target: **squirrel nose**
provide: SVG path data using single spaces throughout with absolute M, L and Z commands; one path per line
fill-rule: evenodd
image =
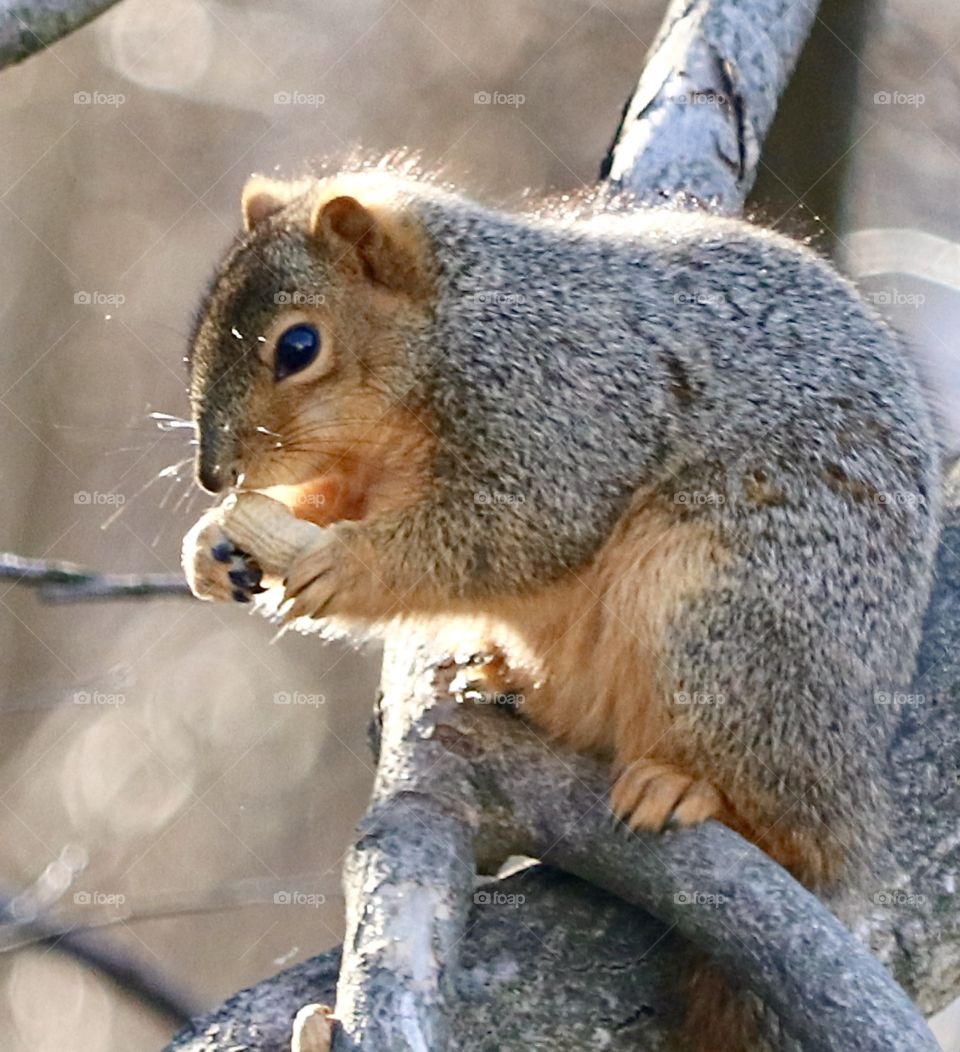
M 236 484 L 240 475 L 235 437 L 230 426 L 221 422 L 216 416 L 201 414 L 198 422 L 199 444 L 197 452 L 196 476 L 203 489 L 214 495 Z
M 239 476 L 238 470 L 234 464 L 225 465 L 218 460 L 207 459 L 201 455 L 198 465 L 197 472 L 198 480 L 203 489 L 212 494 L 220 493 L 225 487 L 233 486 L 237 483 Z

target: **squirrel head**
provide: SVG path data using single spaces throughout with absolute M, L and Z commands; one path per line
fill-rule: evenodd
M 238 486 L 250 489 L 286 488 L 276 493 L 301 515 L 319 521 L 362 517 L 373 493 L 414 481 L 409 474 L 425 461 L 428 432 L 419 420 L 401 375 L 405 348 L 425 333 L 435 299 L 432 254 L 423 227 L 403 204 L 389 179 L 363 172 L 291 184 L 254 176 L 243 189 L 242 210 L 245 232 L 220 264 L 196 320 L 189 353 L 190 399 L 198 436 L 197 477 L 203 487 L 214 494 Z

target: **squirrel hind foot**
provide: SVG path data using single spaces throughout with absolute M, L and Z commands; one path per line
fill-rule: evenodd
M 711 818 L 721 818 L 724 811 L 723 800 L 717 789 L 707 781 L 696 778 L 671 764 L 642 759 L 631 764 L 619 774 L 611 790 L 610 805 L 615 815 L 633 831 L 645 830 L 655 832 L 697 824 Z

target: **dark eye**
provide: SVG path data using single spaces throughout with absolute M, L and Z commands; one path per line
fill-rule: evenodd
M 315 360 L 319 352 L 321 341 L 319 332 L 314 326 L 307 324 L 297 324 L 285 330 L 279 337 L 276 343 L 274 366 L 274 378 L 278 381 L 307 367 Z

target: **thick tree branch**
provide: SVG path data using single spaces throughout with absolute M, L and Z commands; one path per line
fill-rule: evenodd
M 392 697 L 385 698 L 381 751 L 372 804 L 345 867 L 348 939 L 345 943 L 342 975 L 350 978 L 340 986 L 336 1003 L 341 1029 L 335 1047 L 344 1049 L 447 1048 L 451 1042 L 453 987 L 474 879 L 474 840 L 481 818 L 461 756 L 434 740 L 435 727 L 419 720 L 420 711 L 430 712 L 434 701 L 430 679 L 421 680 L 399 706 Z M 400 663 L 396 686 L 405 691 L 411 687 L 401 649 L 387 664 Z
M 395 641 L 385 664 L 383 708 L 392 731 L 384 741 L 375 808 L 369 820 L 379 836 L 401 846 L 398 854 L 441 859 L 452 847 L 443 824 L 411 822 L 403 801 L 411 790 L 431 801 L 433 811 L 460 816 L 459 844 L 471 825 L 477 825 L 478 860 L 489 867 L 518 852 L 536 856 L 646 909 L 735 972 L 774 1009 L 787 1029 L 807 1047 L 826 1047 L 842 1033 L 847 1049 L 936 1049 L 936 1044 L 904 994 L 866 951 L 822 905 L 761 852 L 718 823 L 652 837 L 626 835 L 612 827 L 606 803 L 607 772 L 588 759 L 552 751 L 531 728 L 518 729 L 508 717 L 452 701 L 446 684 L 437 680 L 425 650 L 410 661 L 411 642 Z M 357 984 L 369 993 L 379 982 L 347 957 L 337 1000 Z M 351 941 L 385 940 L 384 922 L 367 914 L 351 931 Z M 395 890 L 370 881 L 351 891 L 369 906 Z M 359 1047 L 403 1048 L 416 1046 L 393 1042 Z
M 460 954 L 460 966 L 454 977 L 458 995 L 455 1018 L 457 1046 L 471 1052 L 492 1052 L 536 1049 L 579 1050 L 604 1047 L 612 1052 L 660 1052 L 681 1005 L 671 990 L 683 966 L 684 944 L 656 920 L 589 885 L 547 867 L 534 867 L 496 884 L 497 894 L 475 903 Z M 255 1049 L 259 1052 L 289 1052 L 290 1020 L 307 999 L 333 1004 L 339 966 L 338 951 L 296 965 L 250 990 L 242 991 L 214 1013 L 197 1020 L 169 1046 L 168 1052 L 223 1052 L 227 1049 Z
M 762 143 L 817 13 L 817 0 L 672 0 L 632 99 L 628 103 L 601 174 L 616 189 L 631 192 L 638 200 L 653 203 L 687 203 L 729 214 L 738 214 L 754 181 Z

